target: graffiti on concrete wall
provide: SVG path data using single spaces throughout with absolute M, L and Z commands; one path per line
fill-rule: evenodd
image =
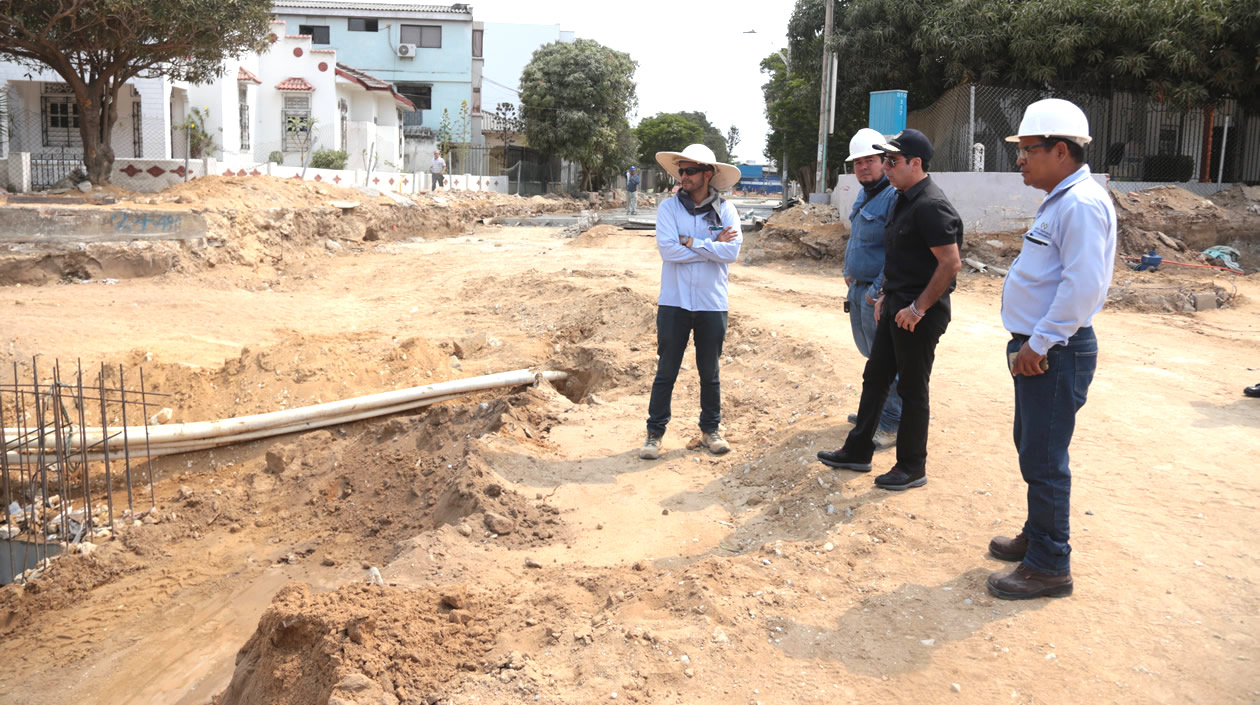
M 114 227 L 115 231 L 142 234 L 174 234 L 182 231 L 182 215 L 157 214 L 137 212 L 120 211 L 110 216 L 110 224 Z

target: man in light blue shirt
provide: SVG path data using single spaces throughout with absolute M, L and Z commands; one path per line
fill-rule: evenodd
M 848 290 L 847 298 L 851 327 L 856 346 L 864 358 L 869 358 L 876 334 L 875 302 L 883 285 L 885 256 L 884 231 L 897 196 L 882 168 L 883 153 L 873 146 L 885 142 L 882 134 L 872 128 L 862 128 L 850 140 L 850 153 L 846 161 L 853 162 L 854 173 L 861 188 L 850 214 L 851 230 L 846 250 L 843 274 Z M 894 379 L 873 440 L 877 451 L 895 447 L 903 403 L 896 389 L 898 380 Z M 849 422 L 856 423 L 858 414 L 852 413 Z
M 697 370 L 700 378 L 700 417 L 701 443 L 716 455 L 728 452 L 731 447 L 721 434 L 719 361 L 727 327 L 728 297 L 728 268 L 738 257 L 742 239 L 739 215 L 733 204 L 721 198 L 719 192 L 733 187 L 741 175 L 737 167 L 718 162 L 710 148 L 694 143 L 681 152 L 658 152 L 656 162 L 682 185 L 677 194 L 659 205 L 656 220 L 656 241 L 662 259 L 661 282 L 657 316 L 658 368 L 650 396 L 646 441 L 638 453 L 643 460 L 660 458 L 662 437 L 671 418 L 672 392 L 689 339 L 694 332 Z
M 1068 452 L 1078 411 L 1084 404 L 1096 368 L 1098 347 L 1091 320 L 1103 308 L 1113 274 L 1116 245 L 1116 215 L 1109 192 L 1095 181 L 1084 159 L 1084 146 L 1091 141 L 1086 115 L 1075 105 L 1062 99 L 1048 99 L 1029 105 L 1017 135 L 1006 139 L 1018 142 L 1018 163 L 1026 185 L 1048 192 L 1004 282 L 1001 313 L 1004 326 L 1013 335 L 1006 349 L 1015 392 L 1014 438 L 1027 491 L 1027 516 L 1021 532 L 1015 538 L 995 537 L 988 548 L 996 558 L 1021 562 L 1013 571 L 990 575 L 987 589 L 998 598 L 1009 599 L 1068 596 L 1074 591 L 1069 558 L 1069 507 L 1071 480 Z

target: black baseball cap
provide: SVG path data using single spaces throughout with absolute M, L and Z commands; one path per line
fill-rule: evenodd
M 904 154 L 908 159 L 918 157 L 926 164 L 930 161 L 934 153 L 934 148 L 927 136 L 915 129 L 905 129 L 886 143 L 872 145 L 876 149 L 887 153 Z

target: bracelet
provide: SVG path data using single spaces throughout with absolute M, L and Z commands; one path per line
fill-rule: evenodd
M 923 318 L 925 314 L 917 309 L 914 302 L 912 301 L 909 306 L 910 310 L 911 310 L 912 314 L 919 318 Z

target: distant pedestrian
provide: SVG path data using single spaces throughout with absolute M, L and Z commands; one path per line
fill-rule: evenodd
M 429 170 L 432 175 L 433 184 L 431 190 L 435 190 L 439 187 L 444 186 L 444 176 L 446 168 L 446 163 L 439 154 L 441 153 L 435 150 Z
M 627 211 L 628 215 L 637 215 L 637 195 L 640 182 L 638 171 L 636 166 L 631 166 L 626 174 L 627 184 Z
M 885 154 L 883 171 L 899 194 L 885 230 L 884 291 L 875 299 L 876 332 L 865 368 L 857 419 L 840 450 L 819 452 L 819 460 L 831 467 L 870 472 L 874 445 L 873 439 L 894 378 L 904 405 L 896 445 L 896 465 L 875 479 L 875 486 L 888 490 L 904 490 L 925 485 L 929 416 L 929 384 L 936 346 L 951 320 L 950 298 L 961 263 L 962 221 L 952 205 L 927 172 L 934 149 L 925 134 L 909 128 L 876 148 Z
M 1097 366 L 1098 346 L 1091 320 L 1103 307 L 1113 275 L 1117 233 L 1116 215 L 1109 191 L 1094 179 L 1084 157 L 1084 147 L 1091 141 L 1087 117 L 1079 107 L 1063 99 L 1046 99 L 1028 106 L 1017 134 L 1006 139 L 1018 143 L 1018 164 L 1025 184 L 1047 192 L 1004 283 L 1001 310 L 1002 324 L 1013 336 L 1006 346 L 1007 361 L 1014 383 L 1014 437 L 1021 473 L 1027 487 L 1027 516 L 1016 538 L 996 537 L 989 543 L 990 552 L 999 559 L 1021 562 L 1012 572 L 991 574 L 987 582 L 989 592 L 1002 599 L 1070 596 L 1074 588 L 1070 570 L 1069 519 L 1071 479 L 1068 456 L 1078 411 L 1084 404 Z
M 738 257 L 742 241 L 740 218 L 734 204 L 720 197 L 720 191 L 729 189 L 741 178 L 737 166 L 718 162 L 712 150 L 702 144 L 692 144 L 681 152 L 658 152 L 655 157 L 662 168 L 682 184 L 676 196 L 658 205 L 655 239 L 663 262 L 656 323 L 657 333 L 658 368 L 651 390 L 646 440 L 639 452 L 640 459 L 660 458 L 662 440 L 671 417 L 672 394 L 689 338 L 694 334 L 696 368 L 699 374 L 701 444 L 717 455 L 730 451 L 730 444 L 720 435 L 721 409 L 719 363 L 728 323 L 728 268 Z
M 875 300 L 883 285 L 885 254 L 884 244 L 885 228 L 897 196 L 882 168 L 882 153 L 874 146 L 884 141 L 883 135 L 872 128 L 862 128 L 850 140 L 850 153 L 846 161 L 853 162 L 854 173 L 861 188 L 850 214 L 851 232 L 846 249 L 843 272 L 848 291 L 847 299 L 851 328 L 856 346 L 864 358 L 869 358 L 876 331 Z M 873 441 L 877 451 L 894 447 L 901 418 L 902 402 L 896 390 L 897 379 L 893 380 Z M 856 423 L 857 413 L 850 415 L 850 423 Z

